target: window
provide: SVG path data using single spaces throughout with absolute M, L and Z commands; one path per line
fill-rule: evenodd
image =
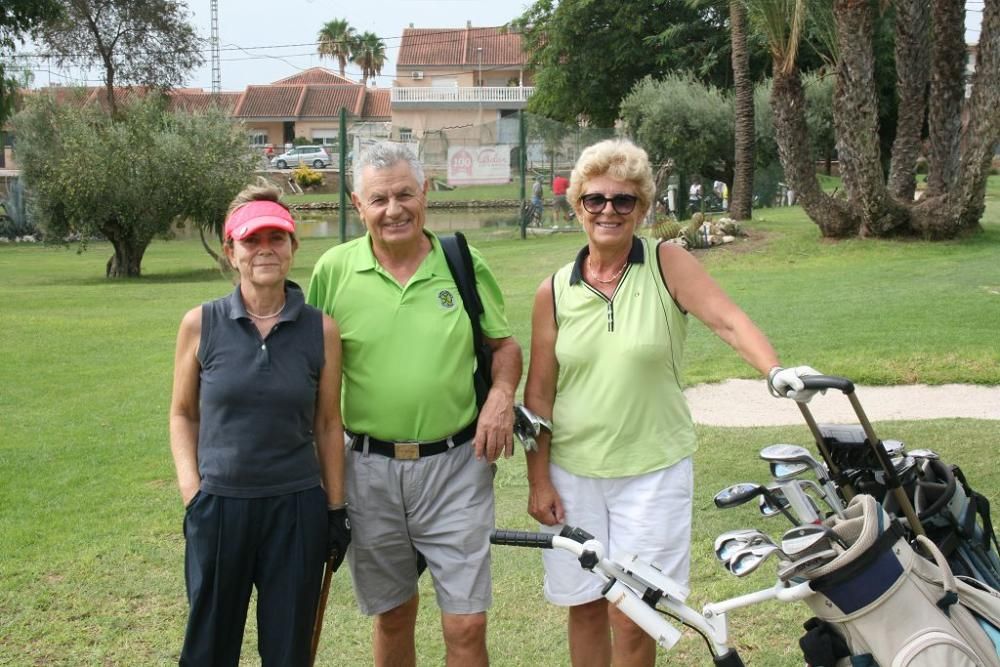
M 401 127 L 399 130 L 399 142 L 409 142 L 413 140 L 412 133 L 412 129 L 408 128 Z
M 338 143 L 339 131 L 335 129 L 318 129 L 312 131 L 312 137 L 313 143 L 324 146 L 333 146 Z
M 249 143 L 252 147 L 262 147 L 268 143 L 268 135 L 266 131 L 258 131 L 252 130 L 248 132 Z

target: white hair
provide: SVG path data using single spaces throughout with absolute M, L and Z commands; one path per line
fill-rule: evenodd
M 390 168 L 401 162 L 406 162 L 412 175 L 422 187 L 424 182 L 424 173 L 423 166 L 411 149 L 405 144 L 389 142 L 378 142 L 368 147 L 362 154 L 358 162 L 354 165 L 353 180 L 353 192 L 360 196 L 363 191 L 363 175 L 366 168 L 370 167 L 376 170 L 381 170 Z

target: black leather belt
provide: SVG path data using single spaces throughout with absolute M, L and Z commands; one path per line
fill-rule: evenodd
M 364 451 L 366 441 L 369 452 L 392 458 L 403 460 L 414 460 L 442 453 L 473 439 L 475 435 L 477 426 L 477 419 L 472 423 L 448 438 L 431 442 L 401 441 L 394 442 L 382 440 L 365 435 L 346 431 L 352 439 L 351 448 L 355 451 Z

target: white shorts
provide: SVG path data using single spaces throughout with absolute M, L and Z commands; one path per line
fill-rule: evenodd
M 563 503 L 566 524 L 587 531 L 606 546 L 610 558 L 622 562 L 634 555 L 655 565 L 687 591 L 689 578 L 693 479 L 692 461 L 689 456 L 671 467 L 636 476 L 616 478 L 592 478 L 575 475 L 554 464 L 550 464 L 551 480 Z M 582 568 L 574 556 L 563 550 L 543 550 L 545 571 L 544 592 L 547 600 L 559 606 L 575 606 L 598 600 L 604 583 L 601 578 Z M 540 530 L 558 533 L 563 526 L 543 526 Z

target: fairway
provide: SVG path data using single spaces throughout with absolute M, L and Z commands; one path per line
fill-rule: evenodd
M 155 241 L 144 257 L 142 279 L 109 281 L 103 277 L 110 246 L 96 242 L 80 255 L 74 247 L 0 246 L 0 344 L 5 352 L 0 384 L 0 665 L 176 665 L 186 618 L 180 505 L 166 433 L 176 328 L 185 310 L 232 290 L 196 241 Z M 1000 384 L 1000 206 L 997 177 L 992 177 L 983 234 L 937 244 L 872 240 L 823 241 L 798 207 L 759 211 L 746 240 L 698 255 L 712 275 L 767 333 L 786 364 L 804 364 L 866 384 L 951 383 Z M 751 506 L 722 512 L 712 506 L 713 493 L 734 482 L 767 480 L 768 468 L 756 458 L 759 448 L 774 443 L 795 443 L 816 449 L 804 425 L 768 428 L 698 428 L 691 606 L 769 586 L 775 570 L 767 565 L 746 579 L 730 577 L 714 560 L 711 541 L 720 531 L 755 526 L 778 536 L 785 528 L 778 519 L 763 520 Z M 526 549 L 493 549 L 494 595 L 488 634 L 493 665 L 568 665 L 563 611 L 543 602 L 540 556 Z M 515 230 L 470 232 L 470 239 L 494 269 L 503 288 L 514 333 L 528 354 L 532 297 L 539 283 L 575 255 L 585 238 L 574 232 L 520 240 Z M 1000 436 L 1000 421 L 944 420 L 874 424 L 881 437 L 903 440 L 909 448 L 930 448 L 963 467 L 972 485 L 1000 507 L 1000 469 L 993 458 Z M 731 633 L 749 665 L 801 666 L 797 640 L 807 607 L 774 603 L 731 613 Z M 334 578 L 317 665 L 370 665 L 370 622 L 356 611 L 346 568 Z M 685 374 L 689 384 L 755 375 L 733 352 L 695 321 L 690 328 Z M 498 463 L 497 526 L 531 530 L 522 453 L 513 458 Z M 444 653 L 432 587 L 425 576 L 417 635 L 419 665 L 442 665 Z M 312 265 L 334 239 L 304 239 L 291 277 L 306 288 Z M 689 631 L 670 654 L 669 664 L 711 665 L 701 638 Z M 251 610 L 242 665 L 258 665 Z

